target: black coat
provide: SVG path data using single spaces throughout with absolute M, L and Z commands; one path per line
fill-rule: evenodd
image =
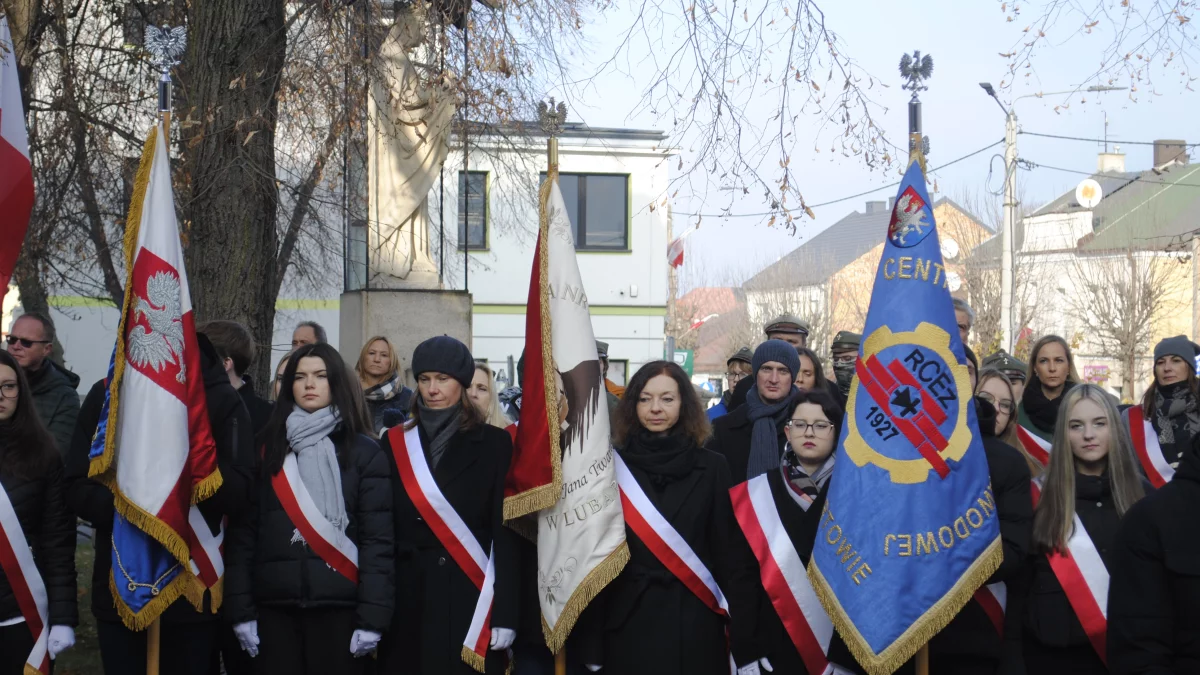
M 243 514 L 249 505 L 257 461 L 249 415 L 238 393 L 230 383 L 219 358 L 205 335 L 198 334 L 209 422 L 217 450 L 218 467 L 222 475 L 222 486 L 198 506 L 213 533 L 218 533 L 222 517 Z M 82 407 L 68 453 L 66 471 L 67 505 L 76 516 L 90 522 L 95 529 L 94 544 L 96 551 L 92 583 L 92 611 L 98 620 L 119 622 L 110 590 L 112 524 L 114 516 L 113 496 L 109 489 L 88 477 L 90 447 L 96 430 L 105 396 L 105 380 L 100 380 L 91 387 Z M 211 596 L 206 592 L 203 612 L 197 612 L 186 600 L 174 602 L 162 616 L 167 623 L 217 619 L 210 610 Z
M 1108 662 L 1113 675 L 1175 675 L 1200 672 L 1200 523 L 1195 516 L 1200 510 L 1200 454 L 1193 448 L 1186 452 L 1172 482 L 1148 495 L 1126 513 L 1117 535 L 1108 564 L 1111 574 L 1108 605 Z
M 461 659 L 462 648 L 480 592 L 456 563 L 418 512 L 400 480 L 389 435 L 380 441 L 392 470 L 397 558 L 397 615 L 392 632 L 384 637 L 379 666 L 380 675 L 403 673 L 471 674 L 475 672 Z M 441 491 L 485 552 L 492 550 L 495 557 L 495 578 L 491 628 L 518 629 L 519 555 L 514 537 L 518 536 L 503 525 L 503 487 L 512 452 L 511 437 L 504 430 L 486 424 L 456 432 L 432 474 Z M 503 653 L 488 651 L 487 672 L 504 673 Z M 420 432 L 423 447 L 428 449 L 430 441 Z
M 1024 613 L 1022 651 L 1027 672 L 1031 675 L 1070 673 L 1089 673 L 1104 674 L 1108 672 L 1084 631 L 1045 555 L 1037 553 L 1030 558 L 1027 603 Z M 1076 474 L 1076 512 L 1107 568 L 1120 521 L 1110 490 L 1107 476 L 1097 477 Z
M 986 583 L 1005 582 L 1008 594 L 1008 608 L 1005 634 L 1012 647 L 1019 648 L 1020 624 L 1016 619 L 1019 615 L 1013 602 L 1024 576 L 1030 550 L 1033 512 L 1031 496 L 1031 475 L 1027 464 L 1019 451 L 993 436 L 983 436 L 983 442 L 1002 539 L 1003 560 L 999 568 Z M 953 667 L 954 663 L 964 659 L 974 662 L 985 660 L 1001 663 L 1002 657 L 1015 651 L 1005 649 L 1005 642 L 979 603 L 973 600 L 968 602 L 955 618 L 930 641 L 931 668 L 940 670 Z M 986 423 L 981 419 L 980 429 L 995 423 L 993 415 Z
M 725 458 L 734 485 L 745 482 L 747 478 L 747 469 L 750 453 L 753 424 L 749 419 L 749 406 L 741 405 L 729 413 L 713 421 L 713 434 L 705 444 L 706 449 L 716 452 Z M 781 459 L 787 441 L 784 426 L 780 424 L 777 429 L 779 453 Z
M 246 374 L 242 385 L 237 391 L 248 411 L 251 421 L 253 433 L 258 434 L 267 424 L 274 408 L 273 403 L 264 399 L 257 394 L 254 383 L 250 376 Z
M 48 619 L 50 625 L 77 626 L 78 620 L 75 556 L 75 520 L 66 508 L 63 481 L 63 467 L 60 455 L 56 448 L 51 448 L 49 463 L 41 476 L 28 479 L 0 472 L 0 483 L 15 511 L 25 538 L 32 551 L 37 569 L 47 589 L 48 601 Z M 7 576 L 0 569 L 0 622 L 22 616 Z
M 672 574 L 627 525 L 626 535 L 631 557 L 621 574 L 602 592 L 606 613 L 603 623 L 603 671 L 628 675 L 723 675 L 729 672 L 725 620 L 711 610 Z M 676 530 L 708 568 L 727 599 L 732 617 L 729 637 L 736 663 L 744 666 L 766 655 L 767 649 L 757 630 L 763 598 L 755 559 L 736 522 L 728 492 L 732 484 L 724 458 L 714 452 L 698 449 L 695 464 L 686 476 L 670 482 L 659 491 L 644 472 L 630 463 L 628 468 L 659 512 Z
M 225 616 L 232 625 L 256 619 L 258 606 L 293 609 L 355 608 L 357 628 L 381 633 L 389 627 L 393 613 L 395 570 L 391 503 L 392 493 L 387 464 L 377 442 L 364 435 L 351 436 L 339 427 L 330 436 L 338 450 L 343 497 L 349 521 L 345 534 L 358 548 L 358 581 L 357 585 L 332 568 L 304 542 L 295 540 L 296 526 L 284 509 L 265 470 L 256 482 L 254 505 L 245 516 L 231 521 L 226 546 Z

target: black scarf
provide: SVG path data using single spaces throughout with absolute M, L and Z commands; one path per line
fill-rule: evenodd
M 1076 384 L 1070 380 L 1066 381 L 1062 390 L 1058 397 L 1054 399 L 1048 399 L 1045 395 L 1039 379 L 1035 375 L 1023 391 L 1022 404 L 1025 413 L 1036 428 L 1048 434 L 1053 434 L 1061 403 L 1067 392 Z
M 1177 467 L 1180 459 L 1190 444 L 1192 439 L 1200 435 L 1200 413 L 1197 409 L 1197 399 L 1188 382 L 1183 381 L 1176 383 L 1157 387 L 1155 399 L 1155 412 L 1154 425 L 1158 432 L 1158 439 L 1165 458 L 1173 467 Z
M 419 415 L 419 424 L 429 440 L 428 446 L 426 450 L 431 469 L 435 469 L 449 446 L 451 440 L 458 431 L 461 419 L 460 415 L 462 403 L 458 402 L 446 408 L 440 409 L 430 409 L 419 398 L 417 404 L 420 410 Z
M 620 454 L 625 463 L 640 470 L 648 475 L 655 490 L 660 493 L 667 485 L 684 477 L 691 472 L 695 466 L 699 450 L 692 439 L 682 434 L 670 433 L 659 435 L 653 434 L 642 427 L 631 434 Z

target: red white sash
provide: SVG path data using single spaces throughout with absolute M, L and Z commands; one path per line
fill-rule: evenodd
M 709 570 L 684 539 L 657 510 L 619 455 L 614 452 L 615 467 L 625 522 L 661 563 L 710 609 L 721 616 L 729 617 L 728 601 Z M 731 673 L 736 673 L 736 665 L 730 656 Z
M 474 535 L 442 493 L 431 472 L 425 457 L 418 430 L 415 426 L 405 432 L 402 427 L 394 427 L 388 431 L 388 437 L 402 483 L 409 498 L 439 541 L 480 593 L 464 643 L 464 661 L 480 672 L 484 672 L 484 663 L 490 643 L 490 617 L 493 604 L 495 575 L 494 558 L 490 553 L 486 555 Z
M 1155 488 L 1161 488 L 1173 479 L 1175 470 L 1166 460 L 1159 443 L 1158 436 L 1150 421 L 1145 419 L 1144 413 L 1140 405 L 1129 408 L 1129 425 L 1132 443 L 1138 458 L 1148 478 Z
M 1074 518 L 1073 533 L 1066 543 L 1067 553 L 1054 552 L 1047 555 L 1051 568 L 1064 591 L 1070 604 L 1099 657 L 1106 664 L 1107 603 L 1109 580 L 1109 575 L 1104 563 L 1077 513 Z M 1040 486 L 1035 482 L 1033 492 L 1035 507 L 1040 498 Z
M 48 594 L 42 578 L 36 567 L 34 559 L 14 508 L 5 490 L 0 485 L 0 566 L 13 592 L 22 615 L 35 640 L 34 647 L 26 661 L 24 673 L 48 675 L 50 671 L 50 660 L 48 652 Z
M 1044 467 L 1048 466 L 1051 443 L 1043 439 L 1031 431 L 1020 425 L 1016 426 L 1018 440 L 1026 452 Z
M 289 452 L 285 457 L 282 470 L 273 476 L 272 483 L 274 491 L 285 511 L 309 547 L 330 567 L 354 583 L 358 583 L 358 551 L 353 541 L 326 519 L 310 496 L 299 475 L 298 464 L 294 453 Z
M 731 488 L 730 493 L 735 515 L 759 563 L 761 579 L 765 590 L 803 662 L 807 672 L 813 675 L 828 675 L 834 671 L 827 657 L 834 626 L 809 582 L 804 563 L 794 546 L 781 520 L 775 504 L 768 476 L 764 474 Z
M 223 553 L 223 542 L 226 526 L 226 519 L 222 518 L 218 534 L 213 535 L 206 521 L 197 506 L 193 505 L 189 511 L 189 524 L 192 534 L 190 567 L 192 572 L 203 584 L 205 588 L 210 589 L 218 583 L 224 574 Z
M 998 633 L 1002 638 L 1004 633 L 1004 621 L 1006 609 L 1007 591 L 1004 581 L 992 584 L 988 584 L 976 590 L 974 598 L 981 606 Z

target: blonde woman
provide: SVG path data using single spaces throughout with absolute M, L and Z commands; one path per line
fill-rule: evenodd
M 1109 557 L 1122 516 L 1145 494 L 1146 487 L 1138 469 L 1114 399 L 1096 385 L 1080 384 L 1063 393 L 1046 474 L 1034 515 L 1031 584 L 1023 625 L 1022 647 L 1028 674 L 1053 673 L 1108 674 L 1103 651 L 1107 633 L 1107 620 L 1096 610 L 1107 598 L 1097 598 L 1084 578 L 1108 580 Z
M 363 347 L 355 367 L 371 417 L 373 431 L 379 433 L 384 429 L 401 424 L 408 418 L 413 395 L 412 390 L 404 386 L 400 377 L 400 362 L 394 347 L 384 335 L 372 336 Z
M 473 379 L 467 393 L 471 401 L 485 418 L 488 424 L 501 428 L 506 428 L 513 423 L 504 415 L 500 405 L 498 391 L 495 385 L 494 374 L 486 364 L 476 361 Z

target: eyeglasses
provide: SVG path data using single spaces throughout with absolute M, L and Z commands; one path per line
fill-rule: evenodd
M 31 339 L 18 337 L 10 334 L 6 338 L 7 344 L 11 346 L 20 343 L 23 348 L 31 348 L 36 344 L 51 344 L 53 341 L 45 340 L 33 340 Z
M 1011 415 L 1015 409 L 1014 403 L 1010 400 L 1000 401 L 998 402 L 992 394 L 985 392 L 981 392 L 977 394 L 977 396 L 993 405 L 998 411 Z
M 731 383 L 735 383 L 739 382 L 749 374 L 745 372 L 727 372 L 725 375 Z
M 811 424 L 803 420 L 791 419 L 786 422 L 785 426 L 796 431 L 801 435 L 807 435 L 808 430 L 812 430 L 814 436 L 821 438 L 828 438 L 832 433 L 834 426 L 832 423 L 825 421 L 818 421 Z
M 842 354 L 835 354 L 831 357 L 834 363 L 848 363 L 853 364 L 857 358 L 857 352 L 849 352 Z
M 0 385 L 0 395 L 8 399 L 15 399 L 18 395 L 18 384 L 15 382 L 6 382 Z

